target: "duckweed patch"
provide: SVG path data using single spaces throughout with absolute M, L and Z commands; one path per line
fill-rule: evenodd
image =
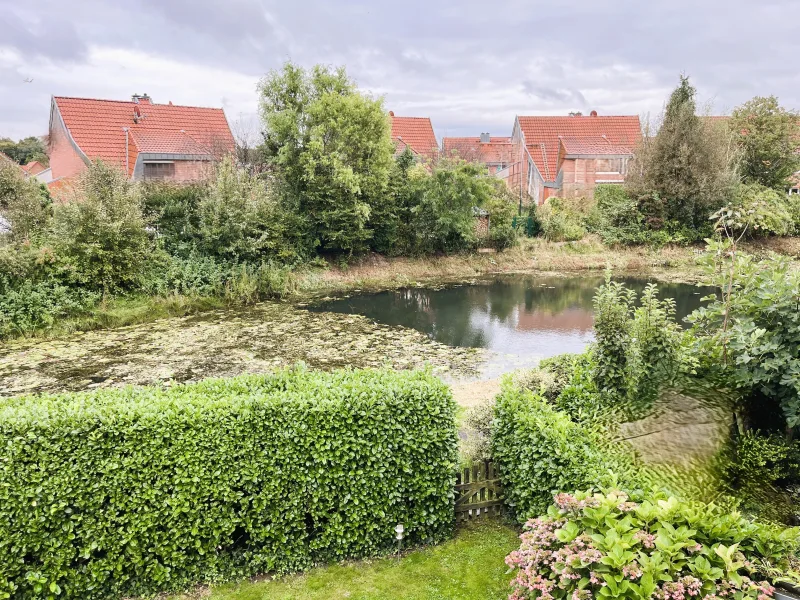
M 314 368 L 329 369 L 346 366 L 361 368 L 386 366 L 397 369 L 414 369 L 429 365 L 435 374 L 456 378 L 472 376 L 483 361 L 483 351 L 471 348 L 454 348 L 428 339 L 423 333 L 410 329 L 377 324 L 363 316 L 328 313 L 312 313 L 287 304 L 269 302 L 246 308 L 217 310 L 198 315 L 167 319 L 109 330 L 76 333 L 66 338 L 51 340 L 17 340 L 0 347 L 0 396 L 67 390 L 74 391 L 129 384 L 138 385 L 194 381 L 206 378 L 263 372 L 302 361 Z

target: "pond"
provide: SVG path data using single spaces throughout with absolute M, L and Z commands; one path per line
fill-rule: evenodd
M 412 288 L 351 296 L 322 302 L 310 309 L 316 311 L 363 315 L 381 324 L 412 328 L 424 333 L 431 339 L 455 347 L 481 348 L 489 351 L 490 358 L 482 370 L 484 376 L 494 376 L 518 367 L 534 365 L 542 358 L 568 352 L 581 352 L 593 339 L 593 320 L 592 301 L 595 291 L 604 282 L 602 277 L 563 278 L 528 275 L 503 275 L 465 285 L 436 288 Z M 701 305 L 701 298 L 714 292 L 712 288 L 680 283 L 659 283 L 660 297 L 675 299 L 677 320 L 686 326 L 682 319 Z M 617 278 L 639 294 L 649 281 L 637 278 Z
M 16 340 L 0 345 L 0 397 L 24 393 L 90 389 L 129 384 L 163 384 L 250 372 L 262 372 L 302 361 L 314 368 L 328 369 L 346 366 L 409 369 L 430 366 L 435 374 L 463 386 L 465 392 L 479 392 L 477 381 L 492 381 L 508 370 L 535 365 L 540 358 L 566 352 L 580 352 L 592 338 L 592 297 L 602 277 L 550 278 L 527 275 L 515 275 L 475 281 L 468 285 L 413 289 L 358 295 L 322 303 L 311 308 L 276 302 L 219 310 L 114 329 L 80 332 L 54 340 Z M 700 298 L 711 290 L 688 285 L 660 284 L 662 294 L 676 299 L 678 314 L 681 318 L 700 305 Z M 639 291 L 647 282 L 643 280 L 631 279 L 624 281 Z

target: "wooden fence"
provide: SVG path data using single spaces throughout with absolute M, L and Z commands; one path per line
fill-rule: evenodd
M 503 501 L 502 488 L 493 464 L 491 460 L 476 461 L 472 466 L 461 469 L 456 478 L 456 493 L 455 512 L 457 521 L 465 521 L 487 515 L 498 515 L 502 512 Z

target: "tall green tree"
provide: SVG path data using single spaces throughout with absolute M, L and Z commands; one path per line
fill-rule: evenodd
M 393 152 L 389 121 L 381 100 L 362 94 L 343 68 L 333 69 L 319 64 L 308 71 L 290 62 L 279 71 L 273 71 L 260 82 L 260 106 L 265 138 L 264 151 L 273 173 L 284 209 L 293 217 L 286 224 L 309 254 L 318 248 L 351 254 L 366 249 L 372 236 L 369 222 L 372 211 L 386 199 Z
M 735 159 L 724 131 L 711 121 L 697 116 L 696 91 L 686 76 L 681 76 L 679 84 L 672 93 L 665 107 L 657 133 L 646 132 L 641 145 L 638 149 L 630 173 L 628 188 L 634 198 L 639 199 L 640 209 L 650 227 L 658 228 L 666 222 L 695 229 L 707 224 L 709 216 L 730 198 L 736 184 Z
M 800 169 L 800 156 L 796 153 L 800 144 L 800 114 L 782 107 L 775 96 L 755 97 L 734 110 L 730 120 L 730 126 L 738 145 L 742 149 L 741 174 L 745 182 L 758 184 L 782 191 L 788 186 L 790 176 Z

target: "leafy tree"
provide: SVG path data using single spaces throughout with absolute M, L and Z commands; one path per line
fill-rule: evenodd
M 334 69 L 318 65 L 309 71 L 287 62 L 281 71 L 273 71 L 260 82 L 261 113 L 265 131 L 264 151 L 275 175 L 282 206 L 295 217 L 289 224 L 292 234 L 309 254 L 317 248 L 351 254 L 365 249 L 372 235 L 368 225 L 373 208 L 385 202 L 393 153 L 388 120 L 381 100 L 375 100 L 359 92 L 354 82 L 348 78 L 344 68 Z
M 35 160 L 47 166 L 49 165 L 49 159 L 47 155 L 46 148 L 41 138 L 31 136 L 15 142 L 9 138 L 0 138 L 0 151 L 19 164 L 26 164 Z
M 730 127 L 742 152 L 741 173 L 745 182 L 754 183 L 784 191 L 791 175 L 800 169 L 800 156 L 796 151 L 800 142 L 800 115 L 781 106 L 775 96 L 768 97 L 755 97 L 734 110 L 730 122 Z
M 123 172 L 98 160 L 90 166 L 80 177 L 75 192 L 76 196 L 72 201 L 57 205 L 54 214 L 54 232 L 57 251 L 71 262 L 75 283 L 106 294 L 121 289 L 130 289 L 137 285 L 142 269 L 151 253 L 151 245 L 145 225 L 139 188 L 128 180 Z
M 413 245 L 410 241 L 414 238 L 411 220 L 411 208 L 418 203 L 419 186 L 414 184 L 419 178 L 419 173 L 411 173 L 415 161 L 412 151 L 406 146 L 402 152 L 396 156 L 390 171 L 388 189 L 384 202 L 373 206 L 370 214 L 369 227 L 373 230 L 372 249 L 378 252 L 393 254 L 401 254 L 410 250 Z
M 657 135 L 647 131 L 633 161 L 627 186 L 632 197 L 648 199 L 639 206 L 650 228 L 656 229 L 673 224 L 697 229 L 707 223 L 708 216 L 728 200 L 736 181 L 734 166 L 736 157 L 725 129 L 710 120 L 704 120 L 696 115 L 696 91 L 686 76 L 681 76 L 680 83 L 672 93 L 663 113 Z

